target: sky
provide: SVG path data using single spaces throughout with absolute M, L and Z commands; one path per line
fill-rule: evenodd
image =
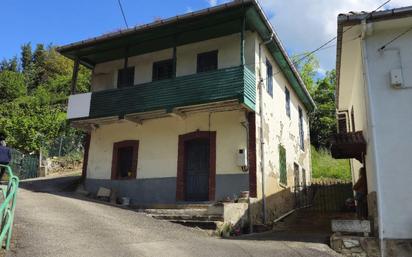
M 33 46 L 38 43 L 62 45 L 74 42 L 117 30 L 125 26 L 118 4 L 117 0 L 15 0 L 0 0 L 0 16 L 3 22 L 0 28 L 0 59 L 13 57 L 20 54 L 20 46 L 30 41 Z M 313 50 L 336 35 L 336 21 L 338 13 L 346 13 L 350 11 L 372 11 L 387 0 L 260 0 L 264 10 L 273 25 L 289 54 L 299 54 Z M 165 18 L 217 5 L 229 0 L 121 0 L 129 27 L 147 23 L 159 18 Z M 321 74 L 335 67 L 335 41 L 329 47 L 317 53 L 320 64 L 319 73 Z M 403 6 L 412 5 L 412 0 L 392 0 L 383 8 L 388 9 Z

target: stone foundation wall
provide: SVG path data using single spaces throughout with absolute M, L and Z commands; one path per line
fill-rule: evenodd
M 371 237 L 349 236 L 343 235 L 339 235 L 333 234 L 330 240 L 331 248 L 337 252 L 345 256 L 350 257 L 380 257 L 380 250 L 379 246 L 378 239 Z

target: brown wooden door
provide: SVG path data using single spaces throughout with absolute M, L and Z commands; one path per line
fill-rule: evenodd
M 210 154 L 209 147 L 210 147 L 208 139 L 194 139 L 186 142 L 185 143 L 185 195 L 186 201 L 208 201 L 209 183 L 209 166 Z

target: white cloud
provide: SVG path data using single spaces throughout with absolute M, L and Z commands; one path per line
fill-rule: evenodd
M 328 40 L 335 36 L 337 32 L 336 23 L 337 25 L 337 15 L 340 13 L 347 13 L 351 11 L 372 11 L 382 4 L 385 0 L 287 0 L 259 0 L 287 50 L 292 53 L 298 53 L 307 52 L 315 49 Z M 317 55 L 320 60 L 321 69 L 329 70 L 335 67 L 335 47 L 331 47 L 318 52 Z M 393 0 L 384 8 L 393 8 L 403 6 L 412 5 L 412 0 Z
M 207 2 L 208 2 L 211 7 L 212 5 L 212 7 L 217 5 L 218 1 L 216 0 L 207 0 Z

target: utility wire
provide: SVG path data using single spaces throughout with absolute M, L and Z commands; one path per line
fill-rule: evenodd
M 379 51 L 382 51 L 383 50 L 389 45 L 398 39 L 412 30 L 412 27 L 409 28 L 396 36 L 392 39 L 386 43 L 381 47 L 377 50 Z
M 121 2 L 121 0 L 118 0 L 118 4 L 122 14 L 127 30 L 129 28 L 126 18 L 123 8 Z
M 295 66 L 305 59 L 307 58 L 318 51 L 322 49 L 328 45 L 332 42 L 337 39 L 337 36 L 334 36 L 334 37 L 330 39 L 314 50 L 308 53 L 293 63 Z M 369 18 L 374 13 L 387 4 L 393 0 L 387 0 L 374 10 L 368 14 L 365 18 L 365 20 Z M 354 27 L 356 25 L 353 25 L 351 26 L 342 32 L 342 35 Z

